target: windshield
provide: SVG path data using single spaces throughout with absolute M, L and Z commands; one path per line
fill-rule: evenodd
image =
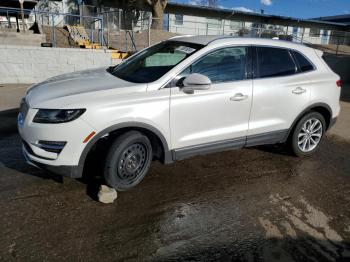
M 112 74 L 117 77 L 130 82 L 139 83 L 150 83 L 160 78 L 179 63 L 190 56 L 203 47 L 203 45 L 183 42 L 171 41 L 165 41 L 167 42 L 162 42 L 140 52 L 119 65 L 108 70 Z

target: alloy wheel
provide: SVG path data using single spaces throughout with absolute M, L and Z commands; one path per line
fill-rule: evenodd
M 298 147 L 302 152 L 306 153 L 311 151 L 315 149 L 321 140 L 321 139 L 323 132 L 323 128 L 322 124 L 320 120 L 316 118 L 313 118 L 306 120 L 299 132 L 298 137 Z

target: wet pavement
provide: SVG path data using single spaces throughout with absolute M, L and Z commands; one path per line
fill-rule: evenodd
M 118 198 L 114 204 L 106 205 L 97 202 L 95 192 L 99 182 L 98 178 L 85 181 L 55 177 L 31 167 L 24 162 L 20 150 L 20 140 L 15 127 L 15 110 L 0 114 L 4 128 L 0 130 L 0 261 L 187 261 L 350 261 L 350 142 L 328 134 L 316 155 L 306 158 L 298 158 L 291 156 L 282 148 L 274 146 L 231 151 L 193 158 L 166 166 L 155 162 L 143 182 L 132 190 L 119 193 Z

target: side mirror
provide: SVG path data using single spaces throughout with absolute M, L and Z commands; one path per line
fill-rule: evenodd
M 207 90 L 210 88 L 211 84 L 211 80 L 206 76 L 201 74 L 195 73 L 188 75 L 183 81 L 183 89 L 182 87 L 183 92 L 188 93 L 192 93 L 196 90 Z

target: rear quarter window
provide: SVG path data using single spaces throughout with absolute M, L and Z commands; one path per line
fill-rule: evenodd
M 306 72 L 314 70 L 314 66 L 311 63 L 305 56 L 300 53 L 296 51 L 293 51 L 293 56 L 294 54 L 295 59 L 299 66 L 299 72 Z

